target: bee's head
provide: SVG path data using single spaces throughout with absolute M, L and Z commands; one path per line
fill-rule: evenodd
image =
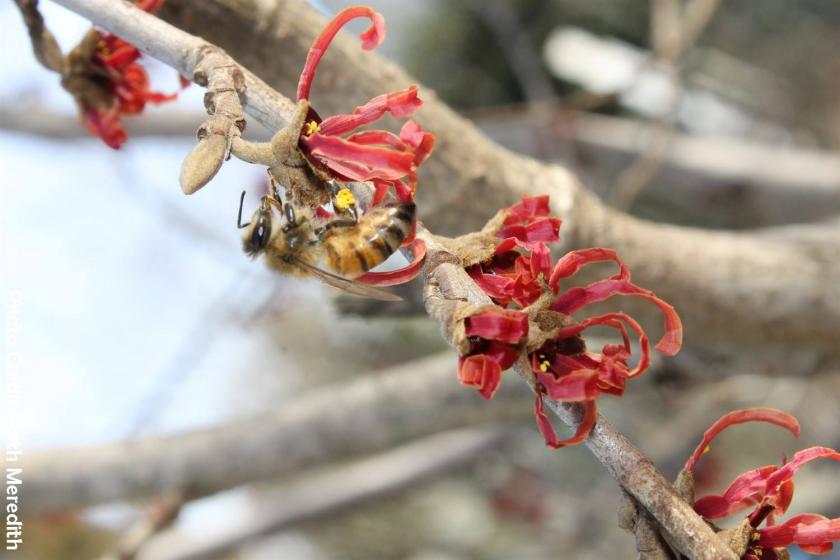
M 245 230 L 243 237 L 243 250 L 250 257 L 255 257 L 265 249 L 269 242 L 272 232 L 272 216 L 271 209 L 264 199 L 262 203 L 252 216 L 251 221 L 244 224 L 241 223 L 242 211 L 245 192 L 243 191 L 240 201 L 240 205 L 238 217 L 238 227 Z

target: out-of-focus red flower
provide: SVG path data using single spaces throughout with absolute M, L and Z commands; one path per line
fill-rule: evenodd
M 422 106 L 417 86 L 413 85 L 406 89 L 377 96 L 348 114 L 335 115 L 322 119 L 312 107 L 300 136 L 299 147 L 306 158 L 314 167 L 336 179 L 346 181 L 372 182 L 376 190 L 372 206 L 381 204 L 392 189 L 397 199 L 402 202 L 413 201 L 416 188 L 416 170 L 431 153 L 434 146 L 434 135 L 421 129 L 418 123 L 408 120 L 397 135 L 384 130 L 367 130 L 355 132 L 361 127 L 373 123 L 387 113 L 396 118 L 408 117 Z M 309 100 L 311 86 L 318 66 L 328 47 L 339 30 L 352 19 L 362 17 L 371 19 L 371 27 L 361 34 L 362 49 L 373 50 L 385 39 L 385 19 L 371 8 L 363 6 L 345 8 L 327 24 L 310 49 L 299 81 L 297 93 L 298 100 Z
M 747 517 L 751 526 L 755 529 L 747 553 L 742 557 L 747 560 L 779 558 L 778 549 L 795 544 L 804 551 L 813 554 L 825 554 L 832 550 L 833 542 L 840 540 L 840 519 L 830 519 L 820 515 L 807 513 L 794 516 L 777 526 L 775 517 L 785 514 L 794 496 L 793 476 L 805 464 L 818 459 L 830 459 L 840 462 L 840 453 L 832 449 L 823 447 L 813 447 L 796 452 L 791 459 L 780 466 L 772 465 L 756 468 L 739 475 L 721 495 L 704 496 L 694 502 L 695 511 L 707 520 L 723 518 L 752 508 Z M 755 408 L 735 411 L 723 416 L 704 433 L 704 437 L 686 463 L 684 471 L 693 472 L 695 466 L 714 438 L 731 425 L 757 421 L 771 423 L 785 428 L 798 437 L 800 429 L 799 424 L 795 417 L 777 410 L 764 408 Z
M 548 446 L 557 448 L 584 441 L 596 419 L 595 399 L 603 393 L 619 396 L 623 394 L 626 380 L 643 373 L 650 364 L 650 350 L 648 338 L 639 324 L 626 314 L 617 312 L 576 320 L 568 317 L 588 305 L 616 295 L 629 295 L 647 299 L 659 307 L 664 315 L 665 333 L 655 346 L 656 351 L 672 356 L 679 350 L 682 340 L 682 325 L 674 309 L 651 292 L 633 284 L 627 267 L 612 249 L 594 248 L 571 251 L 552 264 L 548 244 L 559 240 L 560 220 L 549 216 L 549 200 L 548 196 L 526 197 L 521 202 L 509 208 L 497 235 L 500 239 L 491 260 L 467 268 L 468 275 L 499 305 L 506 308 L 511 306 L 528 311 L 549 293 L 552 297 L 548 310 L 568 319 L 568 325 L 558 329 L 541 347 L 529 353 L 531 367 L 537 381 L 536 420 Z M 568 440 L 559 440 L 544 411 L 543 395 L 557 401 L 582 403 L 582 421 L 576 434 Z M 575 274 L 584 265 L 597 262 L 614 262 L 620 270 L 611 278 L 564 291 L 560 287 L 561 281 Z M 600 353 L 587 351 L 580 337 L 584 330 L 594 326 L 604 326 L 617 329 L 623 343 L 605 345 Z M 629 366 L 632 350 L 628 329 L 637 336 L 641 355 L 635 367 Z
M 88 64 L 88 73 L 101 91 L 95 96 L 88 96 L 81 104 L 83 124 L 91 133 L 101 138 L 105 144 L 114 149 L 118 149 L 128 139 L 120 120 L 121 116 L 138 114 L 143 111 L 147 103 L 158 104 L 175 99 L 177 94 L 165 94 L 151 90 L 147 72 L 137 61 L 141 58 L 141 53 L 135 46 L 110 33 L 100 33 L 99 40 Z M 154 12 L 162 6 L 164 0 L 142 0 L 136 3 L 139 8 L 149 12 Z
M 491 399 L 500 384 L 502 371 L 509 368 L 517 358 L 519 351 L 518 345 L 528 335 L 528 318 L 525 313 L 514 310 L 507 310 L 496 307 L 464 319 L 465 333 L 470 345 L 469 353 L 459 358 L 458 375 L 462 384 L 476 388 L 484 399 Z

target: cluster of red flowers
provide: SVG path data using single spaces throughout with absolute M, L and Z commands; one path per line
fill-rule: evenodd
M 537 381 L 535 412 L 538 425 L 548 446 L 557 448 L 582 442 L 591 430 L 596 418 L 595 399 L 602 393 L 621 396 L 627 380 L 643 373 L 650 363 L 650 351 L 648 339 L 640 325 L 625 313 L 617 312 L 576 320 L 570 316 L 588 305 L 616 295 L 638 296 L 651 301 L 661 309 L 665 317 L 665 333 L 655 347 L 661 353 L 672 356 L 679 350 L 682 340 L 681 322 L 673 307 L 646 290 L 632 284 L 629 271 L 613 250 L 599 248 L 585 249 L 569 252 L 552 265 L 548 244 L 559 240 L 560 220 L 549 216 L 549 201 L 547 196 L 524 198 L 520 203 L 508 209 L 504 225 L 497 234 L 500 240 L 490 261 L 469 268 L 468 273 L 498 306 L 465 320 L 465 329 L 471 345 L 470 352 L 460 358 L 458 373 L 462 383 L 474 387 L 486 398 L 490 399 L 499 385 L 502 371 L 512 366 L 525 343 L 531 368 Z M 558 401 L 583 403 L 585 412 L 584 419 L 575 435 L 566 441 L 558 438 L 543 409 L 543 395 Z M 618 273 L 608 279 L 561 291 L 560 281 L 574 275 L 584 264 L 613 261 L 620 267 Z M 600 353 L 587 351 L 580 336 L 583 331 L 597 325 L 618 329 L 623 344 L 606 344 Z M 535 348 L 528 348 L 529 319 L 534 320 L 548 320 L 551 336 Z M 638 336 L 641 355 L 636 366 L 630 369 L 631 346 L 627 326 Z
M 403 125 L 398 135 L 385 130 L 357 130 L 380 119 L 388 112 L 395 118 L 408 117 L 423 105 L 416 84 L 406 89 L 377 96 L 348 114 L 338 114 L 322 119 L 311 106 L 297 146 L 311 165 L 337 181 L 371 182 L 376 190 L 369 208 L 384 204 L 392 193 L 399 202 L 414 202 L 417 182 L 417 169 L 428 157 L 434 148 L 435 138 L 433 134 L 425 131 L 411 119 Z M 382 16 L 369 7 L 355 6 L 341 11 L 326 25 L 310 49 L 299 80 L 297 95 L 298 101 L 309 100 L 311 86 L 318 66 L 331 42 L 342 27 L 355 18 L 363 17 L 371 20 L 371 26 L 360 35 L 363 49 L 372 50 L 382 43 L 385 37 L 385 23 Z M 411 235 L 405 242 L 412 246 L 414 258 L 407 267 L 392 272 L 369 272 L 353 280 L 357 282 L 380 286 L 405 283 L 418 275 L 425 255 L 425 245 Z
M 177 94 L 165 94 L 150 90 L 148 74 L 145 69 L 137 62 L 141 55 L 140 51 L 133 45 L 110 33 L 102 33 L 89 63 L 90 73 L 94 79 L 107 93 L 107 102 L 83 102 L 82 115 L 83 124 L 93 134 L 99 137 L 111 148 L 118 149 L 126 142 L 127 135 L 120 121 L 121 116 L 139 114 L 144 110 L 146 103 L 158 104 L 174 99 Z M 139 0 L 136 6 L 150 13 L 158 10 L 165 0 Z
M 823 447 L 813 447 L 796 452 L 790 461 L 784 461 L 782 466 L 772 465 L 756 468 L 739 475 L 721 495 L 705 496 L 695 501 L 694 510 L 708 521 L 722 518 L 749 510 L 747 518 L 754 531 L 744 560 L 775 560 L 782 557 L 777 549 L 795 544 L 804 551 L 813 554 L 825 554 L 833 550 L 832 542 L 840 540 L 840 519 L 830 519 L 819 514 L 806 513 L 793 516 L 779 525 L 775 518 L 786 513 L 794 494 L 793 477 L 799 468 L 814 460 L 825 458 L 840 461 L 840 453 L 832 449 Z M 755 408 L 735 411 L 720 418 L 704 435 L 703 439 L 689 458 L 684 468 L 684 472 L 693 473 L 696 464 L 716 436 L 730 425 L 756 421 L 772 423 L 788 430 L 798 437 L 800 426 L 795 417 L 780 411 L 764 408 Z

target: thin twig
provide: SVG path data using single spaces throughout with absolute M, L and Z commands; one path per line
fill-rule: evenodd
M 670 148 L 674 135 L 674 127 L 682 101 L 684 92 L 682 60 L 685 54 L 699 38 L 714 15 L 720 0 L 690 0 L 683 12 L 680 0 L 651 0 L 650 40 L 655 58 L 640 68 L 648 68 L 654 63 L 662 67 L 668 78 L 672 88 L 672 98 L 660 116 L 648 128 L 648 144 L 643 154 L 619 175 L 613 187 L 611 199 L 614 206 L 626 211 L 656 176 Z

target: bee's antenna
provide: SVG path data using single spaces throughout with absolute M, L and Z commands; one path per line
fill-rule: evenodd
M 237 225 L 238 229 L 242 229 L 250 225 L 250 221 L 244 224 L 241 222 L 244 199 L 247 192 L 243 190 L 241 194 L 238 214 Z

